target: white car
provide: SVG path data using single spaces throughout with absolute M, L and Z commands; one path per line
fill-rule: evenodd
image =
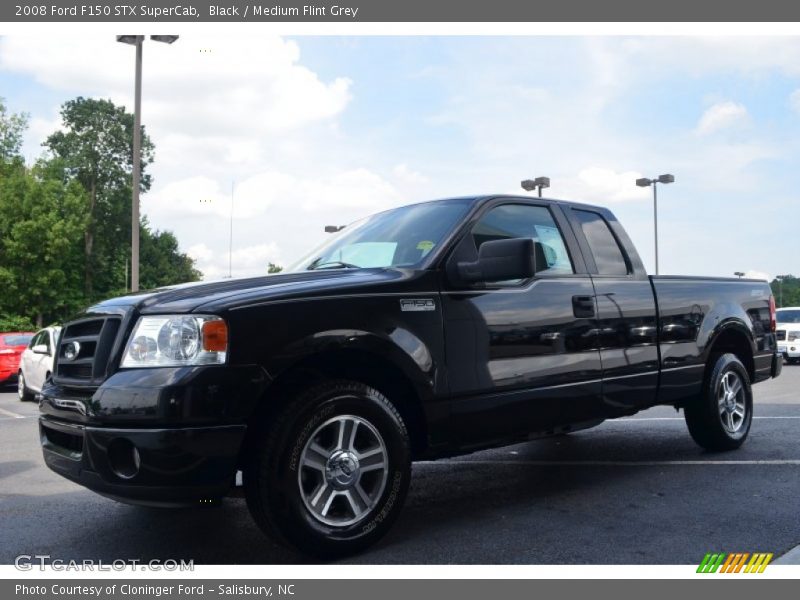
M 778 350 L 789 363 L 793 363 L 800 362 L 800 307 L 787 307 L 776 310 L 776 315 L 777 324 L 776 333 L 776 337 L 778 345 Z
M 36 392 L 40 392 L 44 383 L 52 372 L 56 347 L 61 327 L 48 327 L 37 332 L 33 337 L 21 357 L 18 376 L 18 396 L 21 401 L 33 399 Z

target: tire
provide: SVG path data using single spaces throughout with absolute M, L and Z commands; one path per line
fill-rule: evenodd
M 18 371 L 17 391 L 19 400 L 23 402 L 33 400 L 34 396 L 32 392 L 26 386 L 22 370 Z
M 739 448 L 747 438 L 752 421 L 753 399 L 749 376 L 745 367 L 735 355 L 729 353 L 716 356 L 709 364 L 710 368 L 705 379 L 701 395 L 684 409 L 685 418 L 690 434 L 696 443 L 707 450 L 716 451 L 726 451 Z
M 322 383 L 303 392 L 260 432 L 243 473 L 246 501 L 254 520 L 267 535 L 306 554 L 326 558 L 342 557 L 362 551 L 380 539 L 390 528 L 402 508 L 410 480 L 410 446 L 407 430 L 400 415 L 390 400 L 373 388 L 359 382 L 340 380 Z

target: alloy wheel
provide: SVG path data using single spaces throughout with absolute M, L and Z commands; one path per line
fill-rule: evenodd
M 349 526 L 366 518 L 376 506 L 384 490 L 388 476 L 389 466 L 386 445 L 377 428 L 364 418 L 352 415 L 344 415 L 329 419 L 317 428 L 307 441 L 301 454 L 298 475 L 298 483 L 303 501 L 308 511 L 316 520 L 329 526 L 342 527 Z

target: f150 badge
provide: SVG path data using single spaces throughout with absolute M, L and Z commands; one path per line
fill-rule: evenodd
M 435 311 L 436 307 L 435 300 L 431 298 L 427 298 L 421 299 L 400 299 L 401 311 L 406 312 Z

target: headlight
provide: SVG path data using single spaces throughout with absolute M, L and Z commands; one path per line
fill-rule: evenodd
M 141 316 L 128 341 L 121 365 L 122 368 L 139 367 L 172 366 L 215 364 L 223 364 L 226 359 L 228 339 L 226 322 L 219 317 L 192 315 Z
M 792 331 L 788 332 L 788 341 L 791 341 L 800 340 L 800 331 Z

